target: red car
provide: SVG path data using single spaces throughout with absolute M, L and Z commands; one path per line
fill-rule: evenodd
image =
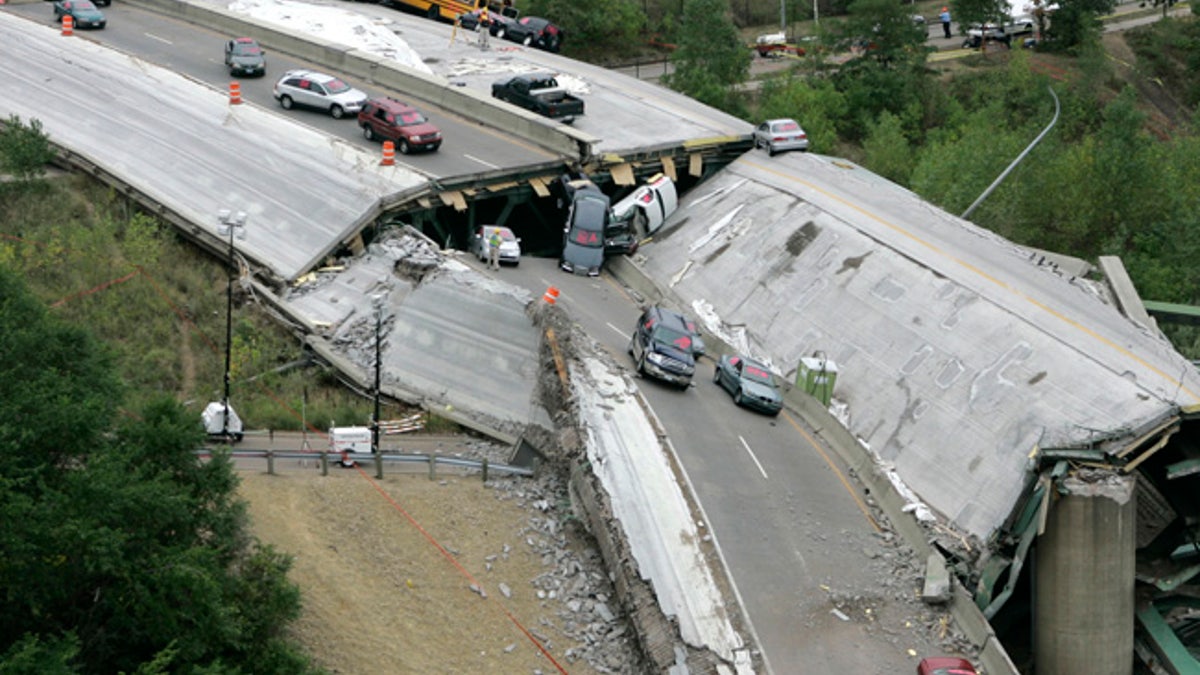
M 413 151 L 422 150 L 436 151 L 442 143 L 442 135 L 439 129 L 428 121 L 417 109 L 400 101 L 390 98 L 383 99 L 370 99 L 358 113 L 358 121 L 367 140 L 393 140 L 402 154 L 407 154 Z
M 930 657 L 922 660 L 917 667 L 917 675 L 978 675 L 977 671 L 969 660 L 958 657 Z

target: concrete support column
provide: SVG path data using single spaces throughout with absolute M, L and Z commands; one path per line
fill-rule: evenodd
M 1076 673 L 1092 675 L 1131 675 L 1133 664 L 1136 499 L 1134 495 L 1135 478 L 1106 471 L 1085 469 L 1063 480 L 1057 498 L 1050 507 L 1046 527 L 1036 546 L 1035 591 L 1035 671 L 1040 675 Z

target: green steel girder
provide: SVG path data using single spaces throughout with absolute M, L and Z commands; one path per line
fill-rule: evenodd
M 1181 641 L 1156 607 L 1159 602 L 1152 604 L 1148 603 L 1136 613 L 1136 621 L 1154 653 L 1168 664 L 1170 673 L 1200 673 L 1200 664 Z
M 1011 557 L 997 556 L 988 559 L 981 571 L 974 598 L 977 605 L 989 620 L 1000 610 L 1011 595 L 1016 586 L 1028 552 L 1041 527 L 1043 512 L 1048 507 L 1049 489 L 1066 470 L 1067 462 L 1059 462 L 1048 472 L 1042 474 L 1032 486 L 1009 530 L 1008 538 L 1015 534 L 1017 538 L 1016 548 Z M 1007 571 L 1004 587 L 997 594 L 995 585 Z

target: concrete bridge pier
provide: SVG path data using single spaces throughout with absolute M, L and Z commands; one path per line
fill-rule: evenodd
M 1131 675 L 1133 667 L 1136 499 L 1135 478 L 1109 471 L 1085 469 L 1061 480 L 1049 512 L 1045 530 L 1039 541 L 1036 554 L 1034 658 L 1037 675 L 1079 674 L 1100 675 Z

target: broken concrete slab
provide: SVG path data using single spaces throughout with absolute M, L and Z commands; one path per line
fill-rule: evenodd
M 949 602 L 952 597 L 953 589 L 951 577 L 944 558 L 939 552 L 933 551 L 928 556 L 926 565 L 924 586 L 922 592 L 922 600 L 928 604 L 940 605 Z

